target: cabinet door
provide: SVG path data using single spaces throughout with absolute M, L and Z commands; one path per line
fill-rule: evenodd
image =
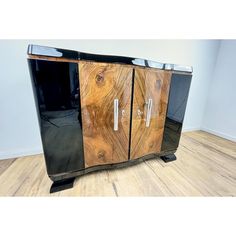
M 130 110 L 132 75 L 133 69 L 127 66 L 103 63 L 83 62 L 79 62 L 79 68 L 80 84 L 81 92 L 80 90 L 82 113 L 82 119 L 83 137 L 84 149 L 85 167 L 88 167 L 98 165 L 123 162 L 128 160 L 129 140 L 130 118 Z
M 161 145 L 163 137 L 164 126 L 166 114 L 168 99 L 171 76 L 171 72 L 160 70 L 149 69 L 145 68 L 145 69 L 140 68 L 135 70 L 134 91 L 132 117 L 131 145 L 131 159 L 135 159 L 149 154 L 155 153 L 159 153 L 161 149 Z

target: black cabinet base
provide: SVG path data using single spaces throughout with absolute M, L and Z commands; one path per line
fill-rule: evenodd
M 62 180 L 53 182 L 53 183 L 50 189 L 50 193 L 52 193 L 68 189 L 73 188 L 73 186 L 75 178 L 70 178 L 68 179 Z
M 173 154 L 169 154 L 171 155 L 161 156 L 161 158 L 164 162 L 168 162 L 175 161 L 177 159 L 175 155 Z
M 63 175 L 59 176 L 50 176 L 50 177 L 53 182 L 52 187 L 51 185 L 50 193 L 52 193 L 64 190 L 71 188 L 73 188 L 73 184 L 76 177 L 82 176 L 92 172 L 100 171 L 105 170 L 110 170 L 120 168 L 124 168 L 140 163 L 144 162 L 143 161 L 159 157 L 161 157 L 163 161 L 168 162 L 176 160 L 176 156 L 173 154 L 177 150 L 172 150 L 172 151 L 159 154 L 151 154 L 138 158 L 139 159 L 129 160 L 130 161 L 120 163 L 103 165 L 95 166 L 81 170 L 73 172 L 67 173 L 63 173 Z

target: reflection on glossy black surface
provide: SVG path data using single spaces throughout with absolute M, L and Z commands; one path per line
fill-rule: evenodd
M 79 85 L 78 74 L 78 68 L 77 64 L 71 63 L 65 63 L 34 60 L 29 60 L 29 66 L 31 71 L 31 75 L 40 119 L 41 134 L 48 174 L 51 176 L 62 173 L 76 171 L 84 168 L 82 131 L 80 107 Z
M 76 61 L 79 57 L 79 52 L 71 50 L 55 48 L 51 47 L 35 45 L 29 45 L 28 48 L 28 54 L 31 55 L 40 55 L 44 56 L 57 57 L 62 58 L 60 57 L 71 59 L 75 59 Z
M 186 66 L 171 64 L 166 64 L 150 60 L 138 58 L 120 56 L 108 55 L 103 55 L 87 53 L 71 50 L 66 49 L 62 49 L 51 47 L 36 45 L 29 45 L 28 48 L 28 55 L 33 55 L 42 56 L 53 57 L 69 59 L 76 60 L 82 60 L 99 62 L 108 63 L 115 63 L 140 66 L 154 68 L 159 69 L 163 69 L 182 72 L 191 73 L 192 73 L 192 67 L 190 66 Z
M 164 133 L 161 151 L 169 151 L 176 150 L 179 144 L 183 121 L 186 108 L 189 91 L 192 75 L 174 74 L 173 73 L 172 77 L 169 97 L 167 115 L 164 129 Z
M 133 65 L 137 65 L 147 67 L 160 69 L 164 69 L 164 64 L 162 63 L 157 62 L 149 60 L 142 59 L 129 57 L 120 56 L 106 55 L 102 55 L 87 53 L 70 50 L 43 46 L 35 45 L 29 45 L 28 48 L 28 55 L 34 55 L 45 56 L 62 58 L 80 60 L 92 61 L 108 63 L 115 63 Z

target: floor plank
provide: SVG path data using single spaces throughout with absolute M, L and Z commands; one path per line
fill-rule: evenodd
M 52 182 L 48 177 L 46 171 L 43 155 L 38 155 L 15 159 L 4 160 L 0 161 L 0 196 L 236 196 L 236 143 L 230 141 L 202 131 L 182 133 L 179 149 L 176 153 L 177 161 L 169 163 L 165 163 L 159 158 L 149 160 L 131 167 L 113 170 L 102 171 L 85 175 L 76 179 L 73 188 L 53 194 L 49 194 L 49 190 Z
M 15 158 L 10 158 L 12 159 L 0 160 L 0 176 L 7 168 L 8 170 L 8 167 L 17 159 Z

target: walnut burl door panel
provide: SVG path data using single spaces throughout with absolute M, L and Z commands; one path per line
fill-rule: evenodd
M 150 154 L 155 153 L 159 153 L 161 149 L 161 145 L 163 137 L 164 126 L 167 108 L 168 99 L 171 76 L 171 72 L 167 71 L 150 69 L 142 69 L 140 68 L 135 70 L 134 89 L 132 115 L 131 147 L 131 151 L 130 158 L 134 159 Z
M 130 117 L 131 103 L 132 77 L 133 69 L 129 67 L 121 65 L 103 63 L 85 62 L 79 62 L 79 72 L 81 104 L 82 110 L 82 121 L 83 135 L 84 151 L 85 167 L 107 164 L 123 162 L 128 160 L 129 142 Z

